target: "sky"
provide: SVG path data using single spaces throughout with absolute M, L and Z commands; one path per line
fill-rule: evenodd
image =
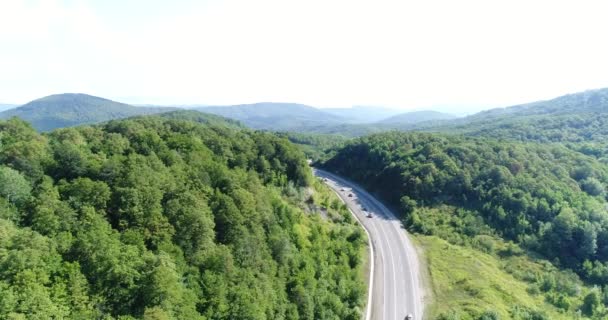
M 290 0 L 162 1 L 156 0 L 42 1 L 0 0 L 0 103 L 23 103 L 52 93 L 81 92 L 129 103 L 168 104 L 231 104 L 267 101 L 304 103 L 319 107 L 345 107 L 355 105 L 384 106 L 406 110 L 431 109 L 459 113 L 550 98 L 569 93 L 608 86 L 608 44 L 606 40 L 608 4 L 604 1 L 436 0 L 407 1 L 377 0 Z

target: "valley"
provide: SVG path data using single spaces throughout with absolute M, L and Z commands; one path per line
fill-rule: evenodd
M 525 105 L 487 111 L 462 118 L 431 112 L 412 112 L 366 123 L 344 116 L 303 105 L 270 103 L 184 110 L 172 107 L 136 107 L 86 95 L 55 95 L 0 113 L 3 136 L 1 158 L 5 178 L 15 182 L 0 193 L 6 200 L 2 218 L 9 241 L 3 244 L 5 252 L 24 253 L 10 244 L 29 231 L 51 248 L 46 258 L 64 262 L 44 275 L 55 279 L 38 289 L 49 305 L 71 312 L 49 311 L 48 315 L 145 315 L 247 317 L 326 318 L 332 315 L 352 319 L 401 319 L 411 313 L 415 319 L 598 319 L 608 313 L 606 258 L 608 164 L 605 159 L 604 124 L 607 90 L 595 90 Z M 112 293 L 111 284 L 93 269 L 111 262 L 93 259 L 83 237 L 107 237 L 113 248 L 104 248 L 148 256 L 131 267 L 130 290 Z M 203 291 L 192 283 L 174 284 L 174 299 L 132 301 L 130 297 L 151 285 L 141 282 L 154 273 L 161 260 L 174 265 L 172 277 L 202 277 L 200 281 L 225 281 L 222 291 Z M 51 295 L 64 269 L 75 262 L 87 297 L 80 305 L 62 304 Z M 257 290 L 278 286 L 268 303 L 234 309 L 239 302 L 237 284 L 230 278 L 248 282 Z M 23 289 L 15 282 L 18 274 L 4 274 L 4 294 L 12 296 Z M 339 271 L 342 277 L 323 280 L 324 289 L 319 288 L 307 264 L 325 277 Z M 209 280 L 220 249 L 224 265 L 239 271 L 224 275 L 218 268 Z M 36 302 L 15 297 L 7 308 L 26 310 Z M 88 218 L 105 232 L 95 235 L 79 224 Z M 308 173 L 304 158 L 312 160 L 319 182 Z M 368 231 L 374 254 L 365 254 L 367 236 L 356 220 Z M 369 290 L 366 294 L 364 266 L 371 263 Z M 255 264 L 275 274 L 249 274 Z M 96 199 L 77 193 L 77 188 L 90 188 Z M 178 219 L 187 218 L 200 229 L 191 230 Z M 207 234 L 204 247 L 192 247 L 202 234 Z M 321 296 L 334 302 L 334 308 L 322 307 Z M 219 301 L 195 300 L 222 296 L 229 309 Z M 168 177 L 176 174 L 191 182 L 184 184 Z M 327 245 L 336 249 L 330 256 L 320 253 Z M 144 175 L 148 167 L 165 178 Z M 322 183 L 324 179 L 345 204 Z M 348 291 L 336 289 L 348 281 Z M 29 267 L 10 267 L 28 273 Z M 259 276 L 271 282 L 254 282 Z M 129 171 L 141 173 L 130 178 Z
M 372 262 L 374 266 L 370 271 L 372 279 L 370 284 L 366 319 L 403 319 L 407 315 L 412 315 L 413 319 L 424 319 L 424 306 L 423 302 L 424 290 L 421 283 L 420 265 L 416 250 L 412 244 L 408 234 L 402 227 L 401 223 L 390 210 L 359 186 L 349 181 L 328 172 L 318 169 L 313 169 L 316 176 L 323 178 L 328 185 L 340 196 L 342 200 L 356 216 L 371 237 L 374 258 Z
M 399 1 L 389 0 L 339 1 L 217 0 L 194 1 L 0 0 L 0 320 L 608 320 L 608 43 L 606 39 L 608 2 L 591 0 L 571 1 Z

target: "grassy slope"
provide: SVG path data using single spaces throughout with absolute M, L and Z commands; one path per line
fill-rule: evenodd
M 524 256 L 506 258 L 502 260 L 496 256 L 468 247 L 453 245 L 435 236 L 416 235 L 414 238 L 417 244 L 423 251 L 431 278 L 432 303 L 427 307 L 427 319 L 436 319 L 442 314 L 458 314 L 460 320 L 471 319 L 470 314 L 480 314 L 491 309 L 500 315 L 500 319 L 512 319 L 511 311 L 513 306 L 517 305 L 536 310 L 544 310 L 550 319 L 572 319 L 573 315 L 560 313 L 558 309 L 545 301 L 542 295 L 529 293 L 531 284 L 517 277 L 517 274 L 536 273 L 547 267 Z

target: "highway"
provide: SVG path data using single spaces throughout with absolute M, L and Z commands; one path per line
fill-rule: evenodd
M 403 320 L 407 314 L 413 314 L 413 319 L 422 320 L 423 312 L 423 293 L 419 270 L 420 266 L 416 251 L 405 230 L 396 216 L 380 202 L 358 185 L 343 178 L 325 171 L 314 168 L 313 170 L 316 176 L 326 179 L 325 183 L 335 191 L 365 228 L 371 241 L 372 255 L 370 273 L 370 293 L 365 316 L 365 320 Z M 372 213 L 373 217 L 367 217 L 368 212 Z

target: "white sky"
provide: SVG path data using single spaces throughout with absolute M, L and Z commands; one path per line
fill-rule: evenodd
M 479 0 L 439 1 L 273 0 L 184 1 L 137 0 L 113 1 L 36 1 L 0 0 L 0 102 L 22 103 L 52 93 L 81 92 L 133 103 L 172 103 L 230 104 L 264 101 L 284 101 L 305 103 L 318 106 L 382 105 L 407 109 L 436 108 L 456 113 L 464 111 L 531 101 L 592 88 L 608 87 L 608 1 Z

